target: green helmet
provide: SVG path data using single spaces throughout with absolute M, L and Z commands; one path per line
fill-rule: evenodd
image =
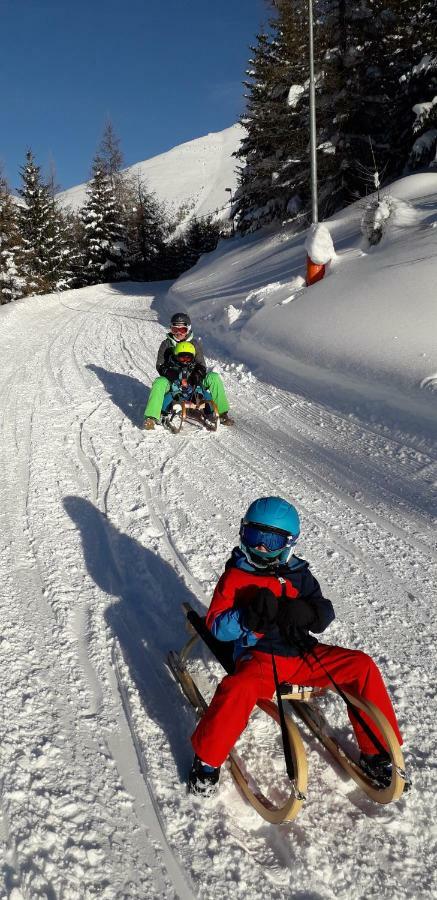
M 195 346 L 190 342 L 186 341 L 182 341 L 177 343 L 173 350 L 173 355 L 182 363 L 187 364 L 193 362 L 195 358 L 196 352 Z

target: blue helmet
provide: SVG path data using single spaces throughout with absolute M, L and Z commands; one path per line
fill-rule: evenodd
M 259 568 L 266 568 L 274 562 L 287 563 L 292 553 L 292 548 L 296 543 L 300 533 L 300 522 L 297 510 L 291 503 L 279 497 L 267 497 L 258 499 L 251 504 L 241 522 L 240 531 L 241 548 L 250 562 Z

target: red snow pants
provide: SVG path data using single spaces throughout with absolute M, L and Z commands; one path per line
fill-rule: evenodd
M 192 737 L 192 745 L 197 756 L 205 763 L 217 767 L 223 763 L 247 724 L 250 714 L 259 698 L 272 698 L 275 690 L 271 656 L 252 649 L 250 658 L 238 660 L 235 673 L 224 677 L 217 689 L 209 707 L 200 721 Z M 357 698 L 368 700 L 375 704 L 385 716 L 393 728 L 400 745 L 402 740 L 393 708 L 378 667 L 368 655 L 362 652 L 318 643 L 313 650 L 316 659 L 312 654 L 304 658 L 275 656 L 279 682 L 288 682 L 308 686 L 331 687 L 326 670 L 341 688 Z M 363 752 L 372 754 L 378 751 L 352 713 L 350 717 L 359 747 Z M 364 712 L 360 713 L 384 746 L 386 742 Z

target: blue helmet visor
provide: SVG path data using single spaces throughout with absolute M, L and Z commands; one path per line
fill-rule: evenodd
M 292 535 L 288 535 L 284 532 L 271 530 L 256 524 L 246 523 L 243 524 L 240 532 L 243 543 L 250 548 L 258 548 L 263 547 L 266 551 L 275 552 L 279 552 L 296 542 Z

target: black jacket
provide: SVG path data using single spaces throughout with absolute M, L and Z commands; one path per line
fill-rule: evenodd
M 161 344 L 158 351 L 156 366 L 159 375 L 166 377 L 171 382 L 177 379 L 180 372 L 180 368 L 177 364 L 173 351 L 178 342 L 177 342 L 169 332 L 166 338 Z M 188 336 L 186 340 L 194 345 L 196 352 L 193 370 L 192 372 L 193 380 L 197 383 L 202 381 L 206 374 L 206 365 L 204 357 L 201 339 Z

